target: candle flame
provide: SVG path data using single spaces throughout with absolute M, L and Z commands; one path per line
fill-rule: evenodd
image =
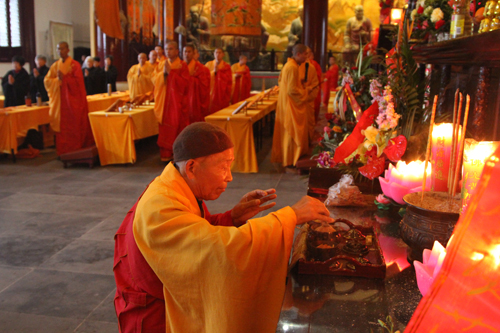
M 433 138 L 444 137 L 449 138 L 451 139 L 453 135 L 453 124 L 451 123 L 441 123 L 439 124 L 435 124 L 433 128 L 432 135 Z M 459 126 L 459 130 L 458 137 L 460 137 L 461 133 L 461 126 Z
M 399 162 L 398 160 L 395 170 L 393 170 L 393 172 L 395 171 L 401 175 L 413 175 L 414 177 L 422 179 L 424 174 L 424 164 L 426 164 L 422 161 L 413 161 L 408 164 L 407 163 L 400 160 Z M 428 163 L 427 170 L 427 175 L 431 175 L 432 168 L 431 163 Z
M 499 244 L 495 246 L 490 250 L 490 254 L 493 258 L 495 267 L 496 270 L 500 265 L 500 244 Z
M 484 254 L 478 252 L 474 252 L 472 256 L 471 255 L 471 259 L 475 261 L 479 261 L 483 259 L 484 258 Z
M 464 149 L 464 159 L 468 161 L 472 160 L 476 160 L 480 161 L 484 163 L 487 159 L 487 158 L 491 156 L 495 150 L 499 142 L 486 141 L 478 142 L 472 139 L 466 139 L 466 145 Z

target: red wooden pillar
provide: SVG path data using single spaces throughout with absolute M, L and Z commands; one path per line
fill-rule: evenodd
M 321 66 L 324 72 L 327 62 L 327 38 L 328 16 L 328 0 L 304 0 L 303 3 L 304 19 L 303 26 L 304 44 L 310 47 L 314 54 L 316 60 Z
M 186 6 L 185 4 L 185 0 L 174 0 L 174 29 L 181 25 L 186 28 L 185 17 L 186 19 L 186 14 L 185 10 Z M 179 45 L 180 52 L 183 52 L 181 51 L 186 42 L 186 38 L 183 36 L 179 34 L 175 33 L 175 41 L 177 41 Z

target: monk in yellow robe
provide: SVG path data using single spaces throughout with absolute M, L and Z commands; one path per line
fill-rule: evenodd
M 69 56 L 69 48 L 67 42 L 61 42 L 57 45 L 57 49 L 60 59 L 53 64 L 44 79 L 44 84 L 49 96 L 49 106 L 50 126 L 56 134 L 56 146 L 57 154 L 60 155 L 82 149 L 93 145 L 94 141 L 88 116 L 88 107 L 85 87 L 82 70 L 79 63 Z
M 156 68 L 159 62 L 158 61 L 157 52 L 155 50 L 151 50 L 149 54 L 149 62 L 153 67 L 153 73 Z
M 147 57 L 145 53 L 138 54 L 138 64 L 132 66 L 129 71 L 127 77 L 128 84 L 130 96 L 131 101 L 137 96 L 145 94 L 151 92 L 154 88 L 153 83 L 151 79 L 153 73 L 154 67 L 148 61 Z
M 244 54 L 239 57 L 239 62 L 232 65 L 231 68 L 233 75 L 233 88 L 231 104 L 235 104 L 250 97 L 251 87 L 251 74 L 249 68 L 246 64 L 247 62 L 247 58 Z
M 308 135 L 308 114 L 311 110 L 309 104 L 311 91 L 311 87 L 305 88 L 303 79 L 300 75 L 300 65 L 306 61 L 308 55 L 306 46 L 302 44 L 296 44 L 293 49 L 293 56 L 288 59 L 280 74 L 279 81 L 279 91 L 273 140 L 271 162 L 280 164 L 285 167 L 293 167 L 301 156 L 307 153 L 309 145 Z
M 274 206 L 270 201 L 276 198 L 274 189 L 252 191 L 244 196 L 234 208 L 226 213 L 210 215 L 203 200 L 217 200 L 232 179 L 230 165 L 234 159 L 233 145 L 227 133 L 216 126 L 203 122 L 198 122 L 187 126 L 174 142 L 174 162 L 167 165 L 162 174 L 151 183 L 134 207 L 130 210 L 115 236 L 114 274 L 117 287 L 115 307 L 121 332 L 136 332 L 139 324 L 142 332 L 180 332 L 184 333 L 213 332 L 264 333 L 276 331 L 285 289 L 285 281 L 295 226 L 316 219 L 329 223 L 333 222 L 326 207 L 319 200 L 306 196 L 293 206 L 283 208 L 264 217 L 252 219 L 255 215 Z
M 223 60 L 224 52 L 221 48 L 217 48 L 214 53 L 215 60 L 207 62 L 205 65 L 210 71 L 211 76 L 210 95 L 210 99 L 209 114 L 216 112 L 229 106 L 231 101 L 232 83 L 232 75 L 231 66 Z
M 157 54 L 158 62 L 164 61 L 166 58 L 163 47 L 159 45 L 154 47 Z
M 320 88 L 318 76 L 316 66 L 312 62 L 310 58 L 311 51 L 308 47 L 308 59 L 304 63 L 300 65 L 299 70 L 299 76 L 305 88 L 310 88 L 311 92 L 307 95 L 307 108 L 308 106 L 307 116 L 309 139 L 309 141 L 313 140 L 314 132 L 314 128 L 316 123 L 315 110 L 315 106 L 317 98 L 319 94 Z M 306 76 L 306 71 L 307 73 L 307 79 Z

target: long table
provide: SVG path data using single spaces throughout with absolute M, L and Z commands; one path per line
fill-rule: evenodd
M 258 172 L 258 167 L 256 151 L 255 147 L 253 125 L 275 110 L 277 103 L 277 96 L 271 96 L 270 99 L 266 98 L 254 108 L 249 109 L 242 111 L 235 115 L 232 114 L 234 110 L 238 108 L 243 102 L 243 101 L 230 106 L 206 117 L 204 121 L 215 125 L 227 131 L 234 144 L 234 153 L 235 159 L 231 169 L 233 172 L 248 173 L 254 173 Z M 256 97 L 252 96 L 246 100 L 251 101 Z
M 23 136 L 27 130 L 46 124 L 50 123 L 49 112 L 49 106 L 24 106 L 11 107 L 0 110 L 0 152 L 16 154 L 18 145 L 17 136 Z M 99 94 L 87 96 L 89 112 L 94 112 L 106 109 L 118 99 L 129 96 L 128 92 L 116 92 L 109 96 L 106 94 Z
M 148 106 L 140 106 L 133 110 L 122 113 L 101 111 L 89 113 L 89 117 L 92 130 L 98 151 L 101 165 L 135 163 L 136 159 L 136 153 L 134 141 L 140 139 L 158 134 L 158 124 L 154 112 L 153 104 Z

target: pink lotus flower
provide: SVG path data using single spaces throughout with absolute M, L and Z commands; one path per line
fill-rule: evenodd
M 329 134 L 332 130 L 329 126 L 325 126 L 324 128 L 324 132 Z
M 418 192 L 422 190 L 422 185 L 424 169 L 424 162 L 420 161 L 415 161 L 408 164 L 402 161 L 399 161 L 395 168 L 391 163 L 385 172 L 384 177 L 379 177 L 380 185 L 385 196 L 390 198 L 399 204 L 404 204 L 403 197 L 409 193 Z M 431 166 L 429 162 L 427 169 L 427 173 L 426 190 L 430 190 L 431 176 Z
M 382 204 L 386 205 L 390 203 L 390 200 L 386 198 L 383 194 L 380 194 L 376 197 L 376 201 Z
M 416 261 L 415 259 L 414 264 L 418 287 L 422 295 L 425 296 L 430 288 L 433 282 L 437 276 L 441 269 L 444 260 L 446 256 L 446 250 L 450 244 L 453 238 L 453 235 L 448 242 L 448 243 L 445 249 L 438 241 L 435 241 L 432 250 L 424 249 L 423 254 L 423 262 Z

